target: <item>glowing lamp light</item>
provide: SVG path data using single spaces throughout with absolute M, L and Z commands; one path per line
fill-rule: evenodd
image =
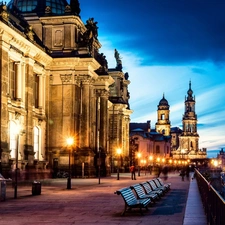
M 117 154 L 119 155 L 123 152 L 122 151 L 119 147 L 117 150 Z
M 70 146 L 74 143 L 74 139 L 71 137 L 70 137 L 66 139 L 67 145 Z

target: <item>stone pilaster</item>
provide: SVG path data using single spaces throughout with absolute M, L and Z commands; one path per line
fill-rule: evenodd
M 90 133 L 90 129 L 89 131 L 90 125 L 90 84 L 91 80 L 88 78 L 81 80 L 81 90 L 82 94 L 81 99 L 81 120 L 80 139 L 80 148 L 85 147 L 85 148 L 89 147 Z

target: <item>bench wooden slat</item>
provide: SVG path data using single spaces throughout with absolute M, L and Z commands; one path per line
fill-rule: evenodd
M 161 192 L 162 195 L 164 195 L 164 193 L 163 189 L 157 187 L 154 182 L 153 180 L 148 180 L 150 181 L 147 181 L 152 189 L 152 190 Z
M 157 188 L 161 188 L 164 192 L 167 192 L 167 188 L 163 185 L 161 185 L 159 181 L 157 181 L 159 180 L 155 178 L 154 180 L 153 178 L 153 181 L 155 184 Z
M 125 212 L 129 209 L 135 208 L 139 208 L 140 210 L 141 215 L 142 213 L 142 208 L 146 208 L 144 209 L 148 210 L 148 206 L 151 202 L 150 198 L 142 199 L 137 199 L 130 187 L 128 187 L 116 191 L 115 194 L 120 195 L 121 195 L 125 203 L 125 207 L 124 210 L 121 214 L 121 215 L 125 215 Z
M 150 193 L 146 194 L 143 188 L 140 184 L 135 184 L 131 186 L 131 190 L 132 188 L 135 192 L 139 200 L 140 199 L 149 198 L 154 202 L 155 202 L 155 201 L 158 197 L 156 193 Z
M 146 193 L 146 194 L 151 193 L 152 193 L 156 194 L 158 199 L 160 199 L 162 195 L 162 192 L 160 191 L 156 191 L 158 190 L 153 191 L 149 184 L 146 182 L 144 182 L 140 184 L 143 186 L 143 187 Z
M 157 178 L 157 179 L 160 183 L 162 185 L 166 186 L 166 187 L 168 191 L 171 187 L 171 183 L 164 183 L 162 179 L 161 178 Z

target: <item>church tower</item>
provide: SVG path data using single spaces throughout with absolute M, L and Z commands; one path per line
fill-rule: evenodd
M 195 112 L 195 97 L 193 97 L 193 92 L 191 88 L 191 80 L 189 83 L 189 89 L 187 92 L 187 98 L 185 95 L 185 111 L 184 113 L 182 123 L 183 121 L 183 131 L 180 137 L 180 149 L 182 154 L 195 154 L 198 152 L 199 148 L 199 143 L 198 145 L 199 140 L 199 136 L 197 132 L 197 116 Z
M 158 106 L 157 115 L 157 122 L 155 126 L 157 132 L 158 132 L 165 135 L 165 136 L 169 136 L 170 134 L 170 126 L 169 113 L 170 113 L 168 101 L 165 98 L 163 93 L 163 97 L 160 101 Z

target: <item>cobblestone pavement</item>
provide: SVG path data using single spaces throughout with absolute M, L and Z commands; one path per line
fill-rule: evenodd
M 99 185 L 98 179 L 72 179 L 72 190 L 66 190 L 66 179 L 58 179 L 43 181 L 41 195 L 32 196 L 31 191 L 31 185 L 27 186 L 18 186 L 18 198 L 14 200 L 13 195 L 14 189 L 9 185 L 7 186 L 6 201 L 0 203 L 0 225 L 37 225 L 41 224 L 54 225 L 69 225 L 73 224 L 78 225 L 92 225 L 96 224 L 101 225 L 136 225 L 140 224 L 145 225 L 149 224 L 154 225 L 182 225 L 183 222 L 189 186 L 189 180 L 182 181 L 178 174 L 170 174 L 166 182 L 172 182 L 171 189 L 164 197 L 149 208 L 149 211 L 145 211 L 143 216 L 135 209 L 131 212 L 127 212 L 124 217 L 120 215 L 124 208 L 124 203 L 122 197 L 113 193 L 121 188 L 152 179 L 153 176 L 143 174 L 135 180 L 131 180 L 129 174 L 121 174 L 118 181 L 116 177 L 116 173 L 108 178 L 101 178 Z

